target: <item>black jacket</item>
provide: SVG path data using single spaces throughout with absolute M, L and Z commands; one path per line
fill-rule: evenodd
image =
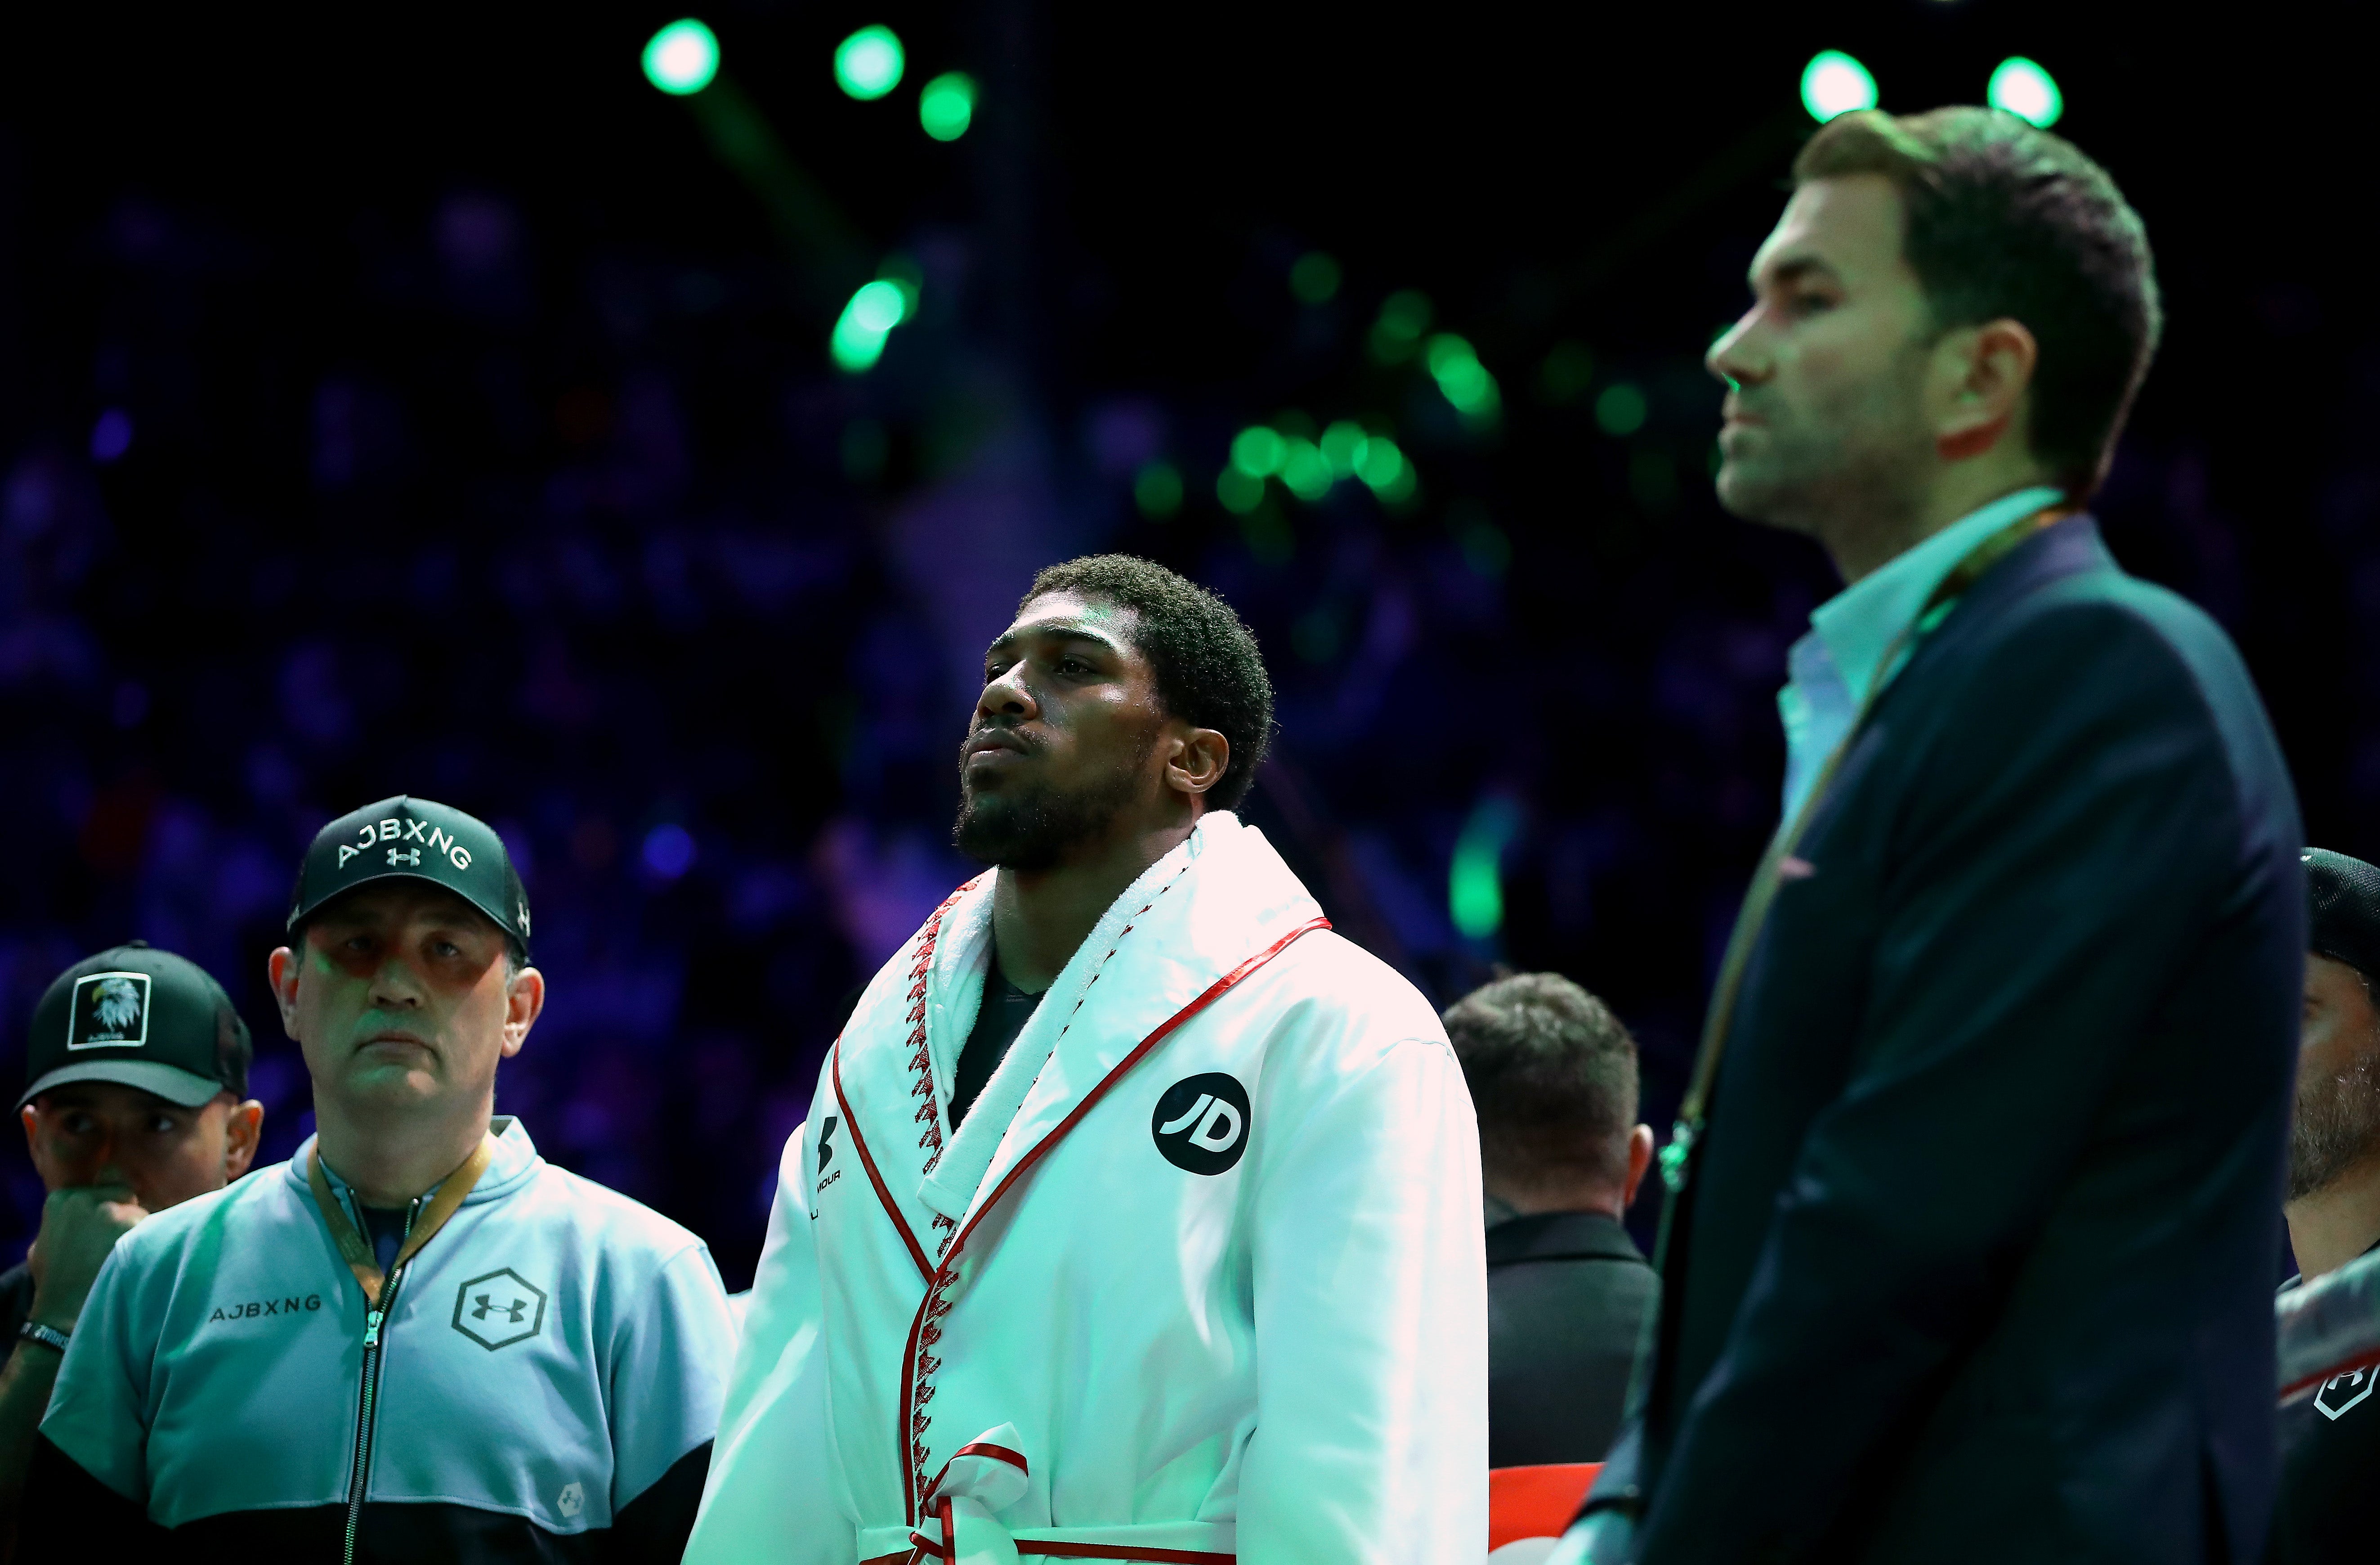
M 1991 569 L 1886 690 L 1817 811 L 1752 958 L 1695 1171 L 1673 1221 L 1650 1403 L 1597 1497 L 1636 1488 L 1647 1507 L 1638 1537 L 1643 1560 L 2204 1561 L 2256 1559 L 2276 1486 L 2272 1293 L 2305 935 L 2300 825 L 2288 774 L 2248 674 L 2222 631 L 2185 601 L 2119 572 L 2087 518 L 2049 528 Z
M 1634 1353 L 1658 1292 L 1658 1280 L 1617 1219 L 1597 1213 L 1567 1212 L 1512 1218 L 1488 1229 L 1486 1239 L 1489 1333 L 1489 1462 L 1493 1467 L 1601 1462 L 1620 1423 Z

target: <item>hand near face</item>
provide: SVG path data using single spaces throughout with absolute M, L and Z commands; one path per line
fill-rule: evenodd
M 150 1215 L 126 1184 L 63 1188 L 52 1191 L 46 1197 L 40 1231 L 26 1259 L 36 1285 L 30 1319 L 63 1331 L 73 1329 L 100 1269 L 120 1237 Z

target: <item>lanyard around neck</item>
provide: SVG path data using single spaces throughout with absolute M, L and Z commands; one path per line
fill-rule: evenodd
M 1750 958 L 1783 880 L 1781 870 L 1815 815 L 1840 764 L 1865 726 L 1900 658 L 1942 621 L 1978 579 L 2036 533 L 2074 513 L 2061 503 L 2020 518 L 1990 535 L 1962 557 L 1928 597 L 1923 608 L 1883 651 L 1854 722 L 1830 752 L 1792 819 L 1775 836 L 1755 872 L 1730 939 L 1706 1016 L 1694 1070 L 1670 1141 L 1659 1155 L 1663 1182 L 1673 1196 L 1686 1187 L 1694 1146 L 1706 1123 L 1709 1102 Z M 1667 1249 L 1669 1217 L 1664 1213 L 1661 1250 Z
M 341 1256 L 360 1284 L 370 1305 L 378 1306 L 385 1280 L 373 1250 L 332 1190 L 323 1170 L 318 1143 L 309 1160 L 308 1182 Z M 399 1270 L 439 1231 L 474 1187 L 492 1162 L 495 1146 L 493 1135 L 484 1134 L 472 1154 L 440 1183 L 409 1230 L 389 1270 Z

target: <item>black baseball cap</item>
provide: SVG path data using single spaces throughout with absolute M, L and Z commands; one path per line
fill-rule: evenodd
M 2368 979 L 2380 984 L 2380 867 L 2329 850 L 2310 847 L 2301 854 L 2307 878 L 2310 909 L 2309 951 L 2354 967 Z
M 136 1087 L 185 1108 L 197 1108 L 225 1090 L 245 1098 L 252 1048 L 249 1033 L 221 986 L 206 971 L 186 958 L 134 941 L 93 955 L 69 967 L 55 980 L 35 1007 L 27 1051 L 28 1081 L 18 1108 L 57 1087 L 78 1082 L 107 1082 Z
M 531 923 L 525 891 L 498 834 L 479 819 L 443 804 L 399 795 L 352 812 L 330 823 L 318 833 L 302 862 L 286 926 L 291 931 L 331 900 L 362 884 L 395 879 L 426 880 L 455 892 L 495 922 L 526 959 Z

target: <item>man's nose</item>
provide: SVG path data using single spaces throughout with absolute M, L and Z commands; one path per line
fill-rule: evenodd
M 1748 311 L 1713 343 L 1704 358 L 1706 370 L 1732 389 L 1765 379 L 1767 362 L 1759 351 L 1755 322 L 1756 311 Z
M 994 717 L 1025 722 L 1038 713 L 1038 706 L 1022 676 L 1024 664 L 1021 660 L 996 677 L 987 682 L 978 698 L 977 712 L 978 723 Z
M 400 956 L 391 955 L 382 961 L 373 976 L 371 996 L 373 1005 L 382 1008 L 411 1009 L 422 1004 L 424 997 L 423 988 L 410 962 Z

